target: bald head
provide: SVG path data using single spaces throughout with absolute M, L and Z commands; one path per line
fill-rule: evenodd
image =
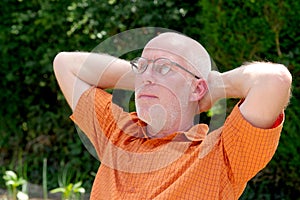
M 194 40 L 186 36 L 176 33 L 170 32 L 166 32 L 168 33 L 163 33 L 154 38 L 147 43 L 144 49 L 163 50 L 171 53 L 175 55 L 180 57 L 190 64 L 195 69 L 199 72 L 202 77 L 206 79 L 211 69 L 211 61 L 209 55 L 205 49 L 201 44 Z

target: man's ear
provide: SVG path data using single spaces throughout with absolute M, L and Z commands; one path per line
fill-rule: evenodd
M 191 94 L 190 97 L 190 101 L 198 101 L 202 99 L 208 91 L 208 86 L 206 80 L 202 79 L 198 79 L 192 82 L 192 89 L 193 89 Z

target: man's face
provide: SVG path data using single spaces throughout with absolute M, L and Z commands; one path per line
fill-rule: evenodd
M 148 67 L 145 72 L 136 75 L 135 88 L 135 99 L 137 111 L 139 118 L 157 128 L 158 130 L 172 128 L 167 126 L 180 126 L 184 117 L 184 112 L 187 108 L 189 104 L 190 89 L 191 83 L 191 76 L 181 69 L 174 67 L 166 74 L 164 75 L 158 73 L 152 69 L 154 63 L 150 62 Z M 159 58 L 166 58 L 187 68 L 187 64 L 181 58 L 166 51 L 147 49 L 143 51 L 142 57 L 152 60 Z

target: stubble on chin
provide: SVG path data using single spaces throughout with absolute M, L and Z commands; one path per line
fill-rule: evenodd
M 139 118 L 143 121 L 148 124 L 150 130 L 151 129 L 154 134 L 159 132 L 165 129 L 167 124 L 167 111 L 162 105 L 158 104 L 154 104 L 147 108 L 142 107 L 138 107 L 137 110 L 137 114 Z

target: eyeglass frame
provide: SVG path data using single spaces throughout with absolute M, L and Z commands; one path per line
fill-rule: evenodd
M 145 68 L 142 72 L 138 73 L 137 71 L 137 74 L 141 74 L 145 72 L 148 67 L 150 62 L 149 62 L 150 60 L 153 64 L 154 63 L 158 60 L 161 59 L 165 59 L 169 61 L 173 65 L 171 66 L 176 66 L 181 69 L 193 76 L 193 77 L 197 79 L 201 79 L 202 78 L 198 76 L 185 68 L 179 64 L 167 58 L 162 57 L 160 58 L 154 59 L 156 60 L 150 59 L 149 59 L 142 57 L 138 57 L 134 58 L 134 59 L 130 61 L 130 63 L 132 67 L 133 69 L 133 67 L 138 68 L 134 62 L 132 62 L 141 58 L 146 60 L 147 62 L 147 64 Z M 133 71 L 136 73 L 134 70 Z

